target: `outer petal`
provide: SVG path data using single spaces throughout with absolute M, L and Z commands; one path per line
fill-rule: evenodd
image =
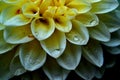
M 1 30 L 5 29 L 5 25 L 4 25 L 0 23 L 0 30 Z
M 3 38 L 3 31 L 0 31 L 0 54 L 2 54 L 14 48 L 16 46 L 12 44 L 10 44 L 6 42 L 5 41 Z
M 102 43 L 105 45 L 111 47 L 119 46 L 120 44 L 120 30 L 119 30 L 117 31 L 116 31 L 112 33 L 110 41 Z
M 110 53 L 116 55 L 120 54 L 120 44 L 119 46 L 111 47 L 107 47 L 106 50 Z
M 103 56 L 103 52 L 102 48 L 98 42 L 94 40 L 93 40 L 89 41 L 89 43 L 85 46 L 83 48 L 83 55 L 88 61 L 97 66 L 100 67 L 103 65 L 103 59 L 104 61 Z
M 95 67 L 91 64 L 86 61 L 81 61 L 79 65 L 75 71 L 77 74 L 85 80 L 92 80 L 93 76 L 94 78 L 95 72 Z
M 41 67 L 45 62 L 46 58 L 46 54 L 42 48 L 41 47 L 39 43 L 40 42 L 38 42 L 34 40 L 35 41 L 28 42 L 30 43 L 23 44 L 20 46 L 19 53 L 20 60 L 23 66 L 26 70 L 28 70 L 32 71 L 37 69 Z
M 53 19 L 52 18 L 42 19 L 44 18 L 39 18 L 34 20 L 33 19 L 31 26 L 31 30 L 34 36 L 39 40 L 43 40 L 51 36 L 53 33 L 55 29 L 55 25 Z
M 30 29 L 30 25 L 25 25 L 27 26 L 15 27 L 9 27 L 5 28 L 4 33 L 4 37 L 5 41 L 9 43 L 16 44 L 25 43 L 30 41 L 34 39 L 33 35 L 32 34 Z
M 119 4 L 117 0 L 100 0 L 102 1 L 92 4 L 92 7 L 91 12 L 95 13 L 96 14 L 100 14 L 109 12 L 113 10 L 118 7 Z
M 97 40 L 101 41 L 106 42 L 110 40 L 110 33 L 107 27 L 104 23 L 100 22 L 99 25 L 95 26 L 96 27 L 90 28 L 88 29 L 90 34 L 90 38 L 91 37 Z
M 0 57 L 0 79 L 3 80 L 8 80 L 12 77 L 14 76 L 10 73 L 9 66 L 9 65 L 14 55 L 14 51 L 9 51 L 11 52 L 7 52 L 6 54 L 1 54 Z
M 22 65 L 21 65 L 18 52 L 17 52 L 11 61 L 10 66 L 10 71 L 13 75 L 17 75 L 17 76 L 22 74 L 26 72 L 26 71 Z
M 87 1 L 83 0 L 69 0 L 66 2 L 66 6 L 70 8 L 74 8 L 77 9 L 78 13 L 83 13 L 88 12 L 91 8 L 91 6 Z
M 87 0 L 92 3 L 100 2 L 102 0 Z
M 65 34 L 56 30 L 52 36 L 45 40 L 39 42 L 41 42 L 41 45 L 46 52 L 51 56 L 55 58 L 57 58 L 62 54 L 65 49 L 66 45 L 66 39 Z
M 113 32 L 119 29 L 120 29 L 120 22 L 118 16 L 116 16 L 115 12 L 110 12 L 112 13 L 102 14 L 104 15 L 99 15 L 100 20 L 104 22 L 108 28 L 110 32 Z
M 65 69 L 70 70 L 75 70 L 75 69 L 78 65 L 81 59 L 81 47 L 76 45 L 72 45 L 68 43 L 66 48 L 64 52 L 57 60 L 58 64 Z
M 86 26 L 87 27 L 92 27 L 98 25 L 99 21 L 98 17 L 94 14 L 90 13 L 86 13 L 84 14 L 80 14 L 76 16 L 76 19 Z
M 47 59 L 45 66 L 44 64 L 43 69 L 45 73 L 48 77 L 50 80 L 65 80 L 68 75 L 69 71 L 64 69 L 60 67 L 54 59 L 50 58 L 48 58 L 48 61 Z
M 71 31 L 68 33 L 66 33 L 66 36 L 69 41 L 74 44 L 80 45 L 84 45 L 87 44 L 88 40 L 89 40 L 89 36 L 88 31 L 84 26 L 85 25 L 82 25 L 79 21 L 75 20 L 73 20 L 72 23 L 72 27 L 73 27 Z

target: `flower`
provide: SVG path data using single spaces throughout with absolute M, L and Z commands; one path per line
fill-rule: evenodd
M 81 58 L 83 54 L 84 58 L 94 65 L 101 67 L 103 64 L 103 51 L 101 45 L 98 43 L 103 42 L 108 42 L 110 39 L 110 33 L 119 29 L 118 27 L 116 28 L 108 27 L 107 19 L 111 19 L 108 14 L 104 15 L 104 14 L 112 11 L 116 9 L 119 5 L 117 0 L 87 0 L 89 1 L 81 0 L 27 0 L 13 0 L 15 1 L 7 0 L 1 0 L 0 3 L 0 43 L 1 41 L 0 48 L 0 55 L 2 63 L 7 67 L 3 68 L 1 68 L 4 73 L 5 68 L 6 69 L 7 69 L 1 78 L 10 78 L 10 77 L 15 75 L 19 75 L 25 72 L 27 71 L 25 70 L 33 71 L 43 66 L 43 70 L 50 80 L 59 79 L 65 79 L 71 70 L 75 70 L 78 75 L 85 79 L 90 79 L 94 77 L 95 76 L 84 77 L 85 68 L 81 69 L 83 70 L 83 74 L 81 74 L 79 65 Z M 102 19 L 102 15 L 106 17 L 106 19 Z M 7 56 L 8 56 L 8 60 L 4 60 L 7 58 L 3 58 Z M 10 71 L 9 69 L 10 66 Z M 3 76 L 8 76 L 6 77 Z

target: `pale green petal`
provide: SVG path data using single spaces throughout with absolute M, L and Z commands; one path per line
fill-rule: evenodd
M 23 67 L 20 62 L 18 51 L 17 51 L 15 55 L 11 61 L 10 66 L 10 71 L 13 75 L 17 75 L 17 76 L 22 74 L 26 72 L 26 71 Z
M 113 47 L 107 47 L 106 50 L 110 53 L 116 55 L 120 54 L 120 44 L 119 46 Z
M 5 41 L 3 38 L 3 31 L 0 31 L 0 54 L 2 54 L 14 48 L 16 45 L 10 44 L 6 42 Z
M 89 4 L 87 1 L 83 0 L 69 0 L 67 1 L 70 2 L 65 5 L 70 8 L 74 8 L 77 9 L 78 13 L 83 13 L 88 12 L 91 8 L 90 2 Z
M 88 61 L 97 66 L 100 67 L 103 65 L 103 60 L 104 62 L 103 55 L 103 51 L 101 45 L 99 44 L 100 43 L 94 40 L 90 40 L 92 41 L 88 41 L 90 42 L 85 46 L 82 47 L 83 51 L 83 55 Z
M 28 43 L 22 44 L 19 49 L 19 54 L 20 60 L 23 66 L 26 70 L 32 71 L 37 69 L 41 67 L 41 65 L 42 67 L 46 60 L 46 54 L 42 48 L 41 47 L 39 43 L 40 42 L 38 42 L 34 40 L 35 41 L 32 41 Z
M 92 28 L 92 27 L 88 29 L 90 34 L 90 38 L 91 37 L 97 40 L 101 41 L 106 42 L 110 40 L 110 33 L 106 25 L 102 22 L 100 22 L 99 25 L 96 26 Z
M 69 18 L 62 16 L 58 16 L 60 17 L 56 17 L 54 20 L 55 24 L 55 27 L 59 30 L 63 32 L 69 32 L 72 28 L 72 24 L 70 20 L 69 19 Z
M 120 29 L 120 22 L 118 16 L 116 16 L 115 12 L 110 12 L 112 13 L 102 14 L 104 15 L 99 15 L 99 19 L 105 23 L 108 28 L 110 32 L 114 32 L 119 29 Z
M 75 69 L 78 65 L 81 59 L 81 47 L 76 45 L 71 45 L 73 44 L 68 43 L 65 50 L 61 56 L 57 59 L 58 64 L 65 69 L 70 70 L 75 70 Z
M 2 0 L 6 3 L 16 3 L 20 0 Z
M 14 76 L 10 73 L 9 66 L 9 65 L 14 55 L 14 51 L 11 51 L 4 54 L 1 54 L 0 57 L 0 80 L 8 80 L 12 77 Z
M 89 2 L 94 3 L 102 1 L 103 0 L 88 0 Z
M 43 70 L 47 76 L 48 76 L 49 80 L 65 80 L 67 77 L 70 71 L 66 70 L 62 68 L 57 64 L 56 60 L 52 59 L 53 58 L 48 58 L 45 65 L 43 66 Z
M 22 14 L 18 14 L 20 15 L 17 15 L 9 19 L 4 22 L 4 25 L 9 26 L 22 26 L 27 24 L 30 23 L 32 19 L 30 18 L 28 18 Z
M 105 67 L 100 67 L 102 68 L 96 68 L 95 73 L 95 77 L 99 79 L 101 79 L 103 76 L 105 71 Z
M 20 7 L 16 6 L 8 6 L 10 7 L 6 7 L 1 13 L 1 19 L 3 23 L 10 19 L 11 18 L 21 13 L 21 11 Z M 8 15 L 8 13 L 9 13 L 9 14 Z
M 95 26 L 99 23 L 99 19 L 98 18 L 95 14 L 90 13 L 86 13 L 84 14 L 80 14 L 76 16 L 76 19 L 86 26 L 87 27 L 91 27 Z
M 33 19 L 31 26 L 31 30 L 34 36 L 39 40 L 43 40 L 51 36 L 53 33 L 55 29 L 55 25 L 53 19 L 52 18 L 42 19 L 44 18 L 39 18 L 34 20 Z
M 51 56 L 55 58 L 57 58 L 62 54 L 65 49 L 66 45 L 66 39 L 65 34 L 56 30 L 53 35 L 45 40 L 40 41 L 41 43 L 41 45 L 46 52 Z
M 77 74 L 85 80 L 92 80 L 93 76 L 94 78 L 95 72 L 95 67 L 91 64 L 84 60 L 85 61 L 81 61 L 79 65 L 75 71 Z
M 89 36 L 87 28 L 78 21 L 77 20 L 73 20 L 72 23 L 73 28 L 72 29 L 69 33 L 66 33 L 66 36 L 68 40 L 69 41 L 74 44 L 80 45 L 84 45 L 87 44 L 88 40 L 89 40 Z
M 117 8 L 119 4 L 117 0 L 101 0 L 100 2 L 94 3 L 93 2 L 91 12 L 92 12 L 96 14 L 101 14 L 109 12 Z
M 116 31 L 112 33 L 110 41 L 102 43 L 105 45 L 111 47 L 119 46 L 120 44 L 120 30 L 119 30 L 117 31 Z
M 34 38 L 30 29 L 30 25 L 25 25 L 27 26 L 13 27 L 9 27 L 5 28 L 4 33 L 4 37 L 5 41 L 9 43 L 16 44 L 25 43 L 30 41 L 34 39 Z
M 120 9 L 115 11 L 118 18 L 120 19 Z M 120 7 L 120 6 L 119 5 L 119 7 Z

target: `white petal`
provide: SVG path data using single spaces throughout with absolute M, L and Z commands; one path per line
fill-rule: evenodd
M 4 37 L 5 41 L 12 44 L 16 44 L 25 43 L 33 40 L 34 38 L 32 34 L 30 29 L 30 25 L 25 25 L 27 26 L 13 27 L 9 27 L 5 28 L 4 33 Z
M 76 45 L 72 45 L 69 43 L 68 43 L 64 52 L 57 60 L 58 64 L 65 69 L 70 70 L 75 70 L 75 69 L 78 65 L 81 59 L 81 47 Z
M 23 66 L 26 70 L 28 70 L 32 71 L 37 69 L 41 67 L 41 65 L 42 67 L 45 62 L 46 58 L 46 54 L 42 48 L 41 47 L 39 43 L 40 42 L 38 42 L 34 40 L 35 41 L 32 41 L 28 43 L 23 44 L 20 46 L 19 53 L 20 60 Z
M 26 72 L 26 71 L 22 65 L 21 65 L 18 53 L 18 50 L 17 52 L 11 61 L 10 66 L 10 72 L 15 75 L 17 75 L 17 76 L 22 74 Z
M 95 70 L 94 66 L 86 61 L 84 61 L 80 62 L 80 63 L 76 70 L 75 71 L 77 74 L 85 80 L 92 80 L 92 78 L 93 78 L 95 74 Z
M 103 51 L 101 46 L 97 41 L 93 40 L 89 41 L 89 43 L 85 46 L 83 46 L 82 50 L 83 48 L 83 55 L 88 61 L 97 66 L 100 67 L 103 65 L 103 60 L 104 62 L 103 55 Z
M 88 40 L 89 40 L 89 36 L 88 31 L 85 26 L 80 23 L 79 21 L 75 20 L 73 20 L 72 23 L 72 28 L 73 26 L 72 30 L 68 33 L 66 33 L 66 36 L 68 40 L 69 41 L 74 44 L 79 45 L 83 45 L 87 44 Z
M 50 58 L 48 58 L 45 65 L 43 66 L 43 70 L 50 80 L 65 80 L 67 77 L 69 73 L 69 71 L 64 69 L 60 67 L 54 59 Z
M 3 37 L 3 31 L 0 31 L 0 54 L 2 54 L 9 51 L 15 47 L 17 45 L 10 44 L 5 41 Z
M 119 4 L 117 0 L 100 0 L 102 1 L 92 4 L 92 7 L 91 12 L 95 13 L 96 14 L 100 14 L 109 12 L 117 8 Z
M 92 27 L 88 29 L 90 34 L 90 38 L 91 37 L 97 40 L 101 41 L 106 42 L 110 40 L 110 33 L 107 27 L 104 23 L 100 22 L 99 25 L 98 25 L 94 27 Z
M 46 52 L 51 56 L 55 58 L 57 58 L 62 54 L 65 49 L 66 45 L 66 39 L 65 34 L 56 30 L 53 35 L 45 40 L 40 41 L 41 43 L 41 45 Z

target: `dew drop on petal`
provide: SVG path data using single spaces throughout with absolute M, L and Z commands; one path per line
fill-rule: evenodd
M 74 36 L 73 39 L 75 41 L 79 41 L 79 37 L 78 36 Z

